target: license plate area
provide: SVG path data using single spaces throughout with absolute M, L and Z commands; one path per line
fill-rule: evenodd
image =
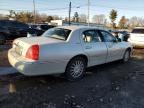
M 22 47 L 17 45 L 15 48 L 15 52 L 20 55 L 22 55 Z

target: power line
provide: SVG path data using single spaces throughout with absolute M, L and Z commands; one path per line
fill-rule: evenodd
M 99 5 L 99 4 L 94 4 L 94 3 L 91 3 L 90 6 L 94 7 L 93 6 L 97 6 L 97 7 L 105 7 L 105 8 L 117 8 L 117 9 L 126 9 L 126 10 L 138 10 L 138 9 L 143 9 L 144 7 L 124 7 L 124 6 L 119 7 L 119 6 L 111 6 L 110 5 L 108 6 L 108 5 Z M 43 6 L 48 6 L 49 3 L 54 3 L 54 1 L 53 0 L 50 0 L 50 1 L 35 1 L 35 3 L 36 5 L 43 5 Z M 8 2 L 2 2 L 2 4 L 0 4 L 0 6 L 6 6 L 6 7 L 9 6 Z M 26 4 L 32 4 L 32 3 L 29 3 L 24 1 L 19 1 L 19 3 L 23 4 L 23 3 L 26 3 Z M 48 10 L 56 10 L 59 9 L 59 8 L 52 8 L 52 9 L 49 9 L 47 8 Z M 80 7 L 86 7 L 87 6 L 87 4 L 84 5 L 79 5 Z M 17 4 L 12 4 L 12 6 Z M 7 10 L 11 10 L 11 9 L 7 9 Z M 68 8 L 68 7 L 65 7 L 65 8 Z M 19 10 L 19 9 L 16 9 L 16 10 Z M 14 10 L 13 8 L 12 10 Z M 73 8 L 73 7 L 72 7 Z M 60 8 L 61 9 L 61 8 Z M 22 9 L 21 9 L 22 10 Z M 24 10 L 24 9 L 23 9 Z
M 126 7 L 117 7 L 113 6 L 101 5 L 91 5 L 92 7 L 96 6 L 97 7 L 107 8 L 116 9 L 128 10 L 135 11 L 140 10 L 140 8 L 143 9 L 144 7 L 139 7 L 139 8 L 138 10 L 138 7 L 130 7 L 132 8 L 128 7 L 130 8 Z
M 4 11 L 8 11 L 12 10 L 17 11 L 29 11 L 31 10 L 19 9 L 4 9 L 0 8 L 0 10 Z
M 49 10 L 53 11 L 58 10 L 66 10 L 70 7 L 61 7 L 63 8 L 50 8 L 36 9 L 36 10 L 40 11 L 45 10 Z M 31 11 L 31 9 L 27 10 L 29 9 L 6 9 L 2 8 L 4 9 L 0 8 L 0 10 L 5 10 L 3 11 L 7 10 L 6 11 L 12 10 L 17 11 Z M 70 8 L 79 8 L 87 6 L 85 5 L 79 5 L 75 6 L 73 6 Z M 34 5 L 34 4 L 33 3 L 33 5 Z
M 66 10 L 70 7 L 64 7 L 62 8 L 49 8 L 37 9 L 40 10 L 53 10 L 51 11 L 56 10 Z M 71 6 L 71 8 L 77 8 L 75 9 L 87 6 L 85 5 L 79 5 L 75 6 Z
M 89 9 L 91 7 L 99 7 L 106 8 L 117 9 L 126 10 L 135 11 L 140 10 L 138 11 L 142 11 L 144 10 L 140 9 L 141 8 L 143 7 L 139 7 L 139 10 L 138 8 L 134 7 L 129 8 L 127 7 L 118 7 L 112 6 L 102 5 L 98 5 L 92 4 L 94 5 L 89 4 L 89 7 L 88 4 L 84 4 L 82 5 L 73 6 L 70 8 L 76 9 L 80 8 L 87 7 L 88 5 Z M 70 7 L 62 7 L 58 8 L 38 8 L 35 10 L 40 11 L 57 11 L 62 10 L 66 10 Z M 12 9 L 0 8 L 0 10 L 4 11 L 8 11 L 12 10 L 17 11 L 32 11 L 32 9 Z M 91 11 L 93 11 L 92 9 Z

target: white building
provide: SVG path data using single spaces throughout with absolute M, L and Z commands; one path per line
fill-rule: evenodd
M 51 20 L 51 24 L 53 25 L 60 26 L 68 26 L 69 24 L 69 22 L 65 22 L 64 20 Z M 103 29 L 107 29 L 107 27 L 106 26 L 102 24 L 90 23 L 89 22 L 89 26 L 95 27 Z M 70 22 L 70 25 L 83 26 L 88 26 L 88 24 L 87 23 L 79 22 Z

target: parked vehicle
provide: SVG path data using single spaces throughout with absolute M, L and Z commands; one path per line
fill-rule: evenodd
M 5 29 L 1 27 L 0 28 L 0 45 L 5 43 L 6 40 L 5 37 L 6 39 L 5 34 L 6 34 L 10 33 Z
M 31 33 L 35 33 L 36 31 L 36 29 L 30 29 L 28 25 L 24 23 L 16 21 L 10 20 L 0 20 L 0 44 L 5 44 L 6 40 L 13 40 L 20 37 L 26 37 L 28 32 Z
M 119 37 L 120 37 L 122 41 L 126 41 L 127 42 L 130 34 L 128 33 L 130 32 L 124 31 L 119 31 Z
M 118 42 L 118 40 L 108 32 L 107 31 L 95 28 L 88 27 L 66 26 L 64 27 L 58 27 L 52 28 L 45 32 L 41 37 L 21 38 L 15 40 L 13 44 L 13 46 L 8 52 L 8 57 L 10 64 L 20 72 L 23 74 L 31 76 L 36 75 L 56 74 L 61 73 L 65 73 L 67 79 L 72 80 L 70 81 L 76 80 L 82 78 L 85 72 L 85 69 L 92 66 L 110 62 L 121 59 L 123 62 L 127 62 L 129 60 L 132 50 L 132 45 L 127 42 Z
M 121 40 L 122 41 L 126 41 L 127 42 L 129 37 L 129 33 L 126 31 L 120 31 L 116 30 L 114 31 L 110 31 L 112 34 L 113 35 L 117 34 L 118 36 Z
M 135 28 L 134 28 L 130 34 L 130 38 L 127 40 L 135 47 L 143 47 L 144 49 L 144 27 L 137 27 Z
M 37 30 L 37 34 L 38 36 L 42 35 L 45 31 L 51 28 L 52 28 L 57 26 L 45 24 L 29 24 L 29 27 Z

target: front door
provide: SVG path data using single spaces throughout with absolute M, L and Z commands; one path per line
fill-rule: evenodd
M 100 32 L 103 38 L 103 43 L 104 41 L 106 45 L 108 50 L 108 53 L 106 62 L 110 62 L 116 60 L 121 59 L 121 58 L 123 54 L 123 50 L 121 44 L 121 42 L 118 42 L 117 38 L 113 36 L 108 32 L 107 31 L 103 31 L 101 30 Z

